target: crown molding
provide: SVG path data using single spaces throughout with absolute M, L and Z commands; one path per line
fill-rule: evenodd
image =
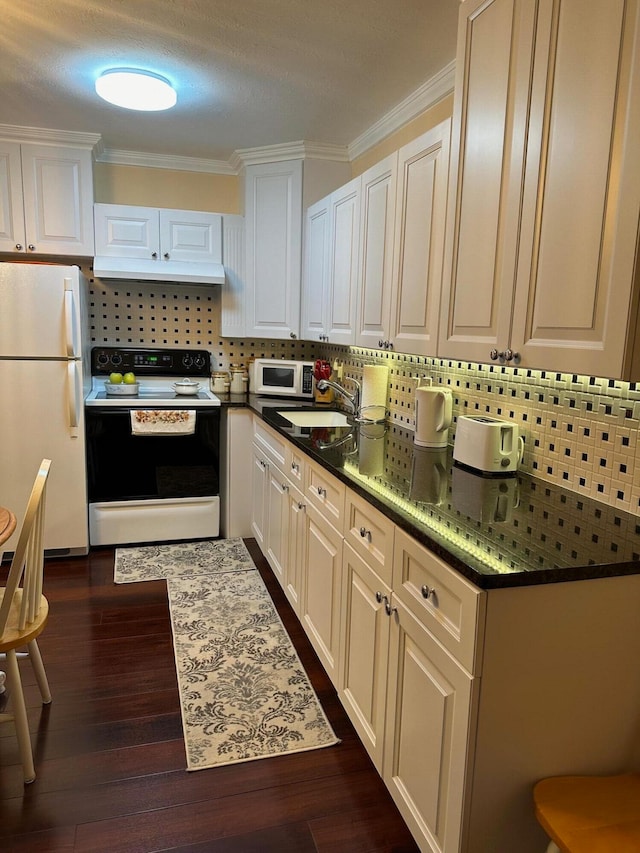
M 13 140 L 22 142 L 79 147 L 93 149 L 101 143 L 101 136 L 97 134 L 71 131 L 0 124 L 0 137 L 6 140 Z
M 318 159 L 339 162 L 349 162 L 348 148 L 344 146 L 303 141 L 299 141 L 276 145 L 236 150 L 230 159 L 230 163 L 238 172 L 246 166 L 285 161 L 295 159 Z
M 371 148 L 399 129 L 453 92 L 455 79 L 455 59 L 390 111 L 348 146 L 349 159 L 353 160 L 367 152 Z
M 155 168 L 178 171 L 189 171 L 214 174 L 233 175 L 237 173 L 230 162 L 222 160 L 213 160 L 173 155 L 164 155 L 116 149 L 104 149 L 95 158 L 97 162 L 120 165 Z

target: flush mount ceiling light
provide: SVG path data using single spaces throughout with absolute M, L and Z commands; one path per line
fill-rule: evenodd
M 99 96 L 110 103 L 128 109 L 144 111 L 159 111 L 168 109 L 174 106 L 177 100 L 176 92 L 167 79 L 153 72 L 124 68 L 117 68 L 104 71 L 96 81 L 95 86 L 96 91 Z

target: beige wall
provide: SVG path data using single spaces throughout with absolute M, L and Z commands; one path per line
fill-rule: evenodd
M 234 175 L 219 175 L 200 172 L 170 170 L 133 166 L 96 163 L 94 167 L 94 194 L 96 202 L 191 210 L 211 211 L 219 213 L 240 213 L 240 179 Z
M 453 108 L 453 94 L 451 94 L 426 111 L 356 159 L 352 161 L 352 177 L 356 177 L 387 156 L 444 120 L 452 116 Z

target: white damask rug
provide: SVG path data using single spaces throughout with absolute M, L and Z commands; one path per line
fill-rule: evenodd
M 234 571 L 244 571 L 256 568 L 242 538 L 202 541 L 123 548 L 116 549 L 114 576 L 114 583 L 124 583 L 173 578 L 187 575 Z
M 118 549 L 116 564 L 121 583 L 166 577 L 168 592 L 188 770 L 196 770 L 284 754 L 306 751 L 339 743 L 326 717 L 265 586 L 241 539 L 202 543 Z

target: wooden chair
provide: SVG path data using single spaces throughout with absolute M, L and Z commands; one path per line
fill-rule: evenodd
M 534 798 L 536 818 L 551 840 L 547 853 L 632 853 L 640 852 L 640 774 L 630 773 L 612 776 L 566 776 L 543 779 L 534 786 Z
M 42 591 L 44 555 L 43 546 L 43 529 L 46 487 L 51 461 L 44 458 L 39 469 L 28 502 L 5 588 L 0 590 L 0 654 L 7 659 L 3 665 L 7 671 L 7 686 L 10 692 L 9 701 L 13 711 L 0 714 L 0 722 L 14 721 L 23 770 L 25 784 L 35 780 L 35 773 L 26 707 L 18 663 L 17 648 L 26 647 L 33 666 L 43 703 L 51 703 L 51 695 L 44 667 L 36 639 L 44 629 L 48 616 L 48 603 Z

